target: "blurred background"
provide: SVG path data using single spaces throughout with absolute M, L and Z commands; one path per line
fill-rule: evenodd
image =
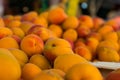
M 106 19 L 114 17 L 118 15 L 120 15 L 120 0 L 0 0 L 0 14 L 1 16 L 9 14 L 15 15 L 19 14 L 23 14 L 33 10 L 38 12 L 39 13 L 40 13 L 56 6 L 60 6 L 63 7 L 68 15 L 72 15 L 79 16 L 83 14 L 91 15 L 93 17 L 98 16 L 103 18 Z

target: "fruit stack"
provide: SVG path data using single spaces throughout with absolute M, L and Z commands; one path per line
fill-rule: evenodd
M 120 48 L 119 50 L 120 44 L 120 20 L 119 18 L 115 18 L 107 21 L 105 21 L 99 17 L 93 18 L 87 15 L 81 15 L 80 17 L 70 16 L 67 15 L 62 8 L 58 7 L 57 7 L 44 12 L 43 12 L 39 14 L 37 12 L 33 11 L 27 13 L 23 15 L 6 15 L 0 18 L 0 80 L 103 80 L 104 78 L 100 71 L 99 69 L 90 63 L 91 62 L 97 61 L 114 62 L 120 62 Z M 110 78 L 105 78 L 107 80 L 120 80 L 120 78 L 118 79 L 112 79 L 112 77 L 108 77 Z M 120 70 L 116 71 L 120 76 Z M 114 75 L 118 77 L 118 74 Z M 112 74 L 115 73 L 114 71 Z

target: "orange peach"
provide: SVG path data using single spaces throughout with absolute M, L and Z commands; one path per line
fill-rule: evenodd
M 98 68 L 90 64 L 86 63 L 80 63 L 78 64 L 77 64 L 73 66 L 67 71 L 65 76 L 65 80 L 103 80 L 103 77 L 101 73 L 98 69 Z M 93 73 L 94 73 L 94 74 L 93 75 Z
M 63 39 L 69 40 L 73 42 L 75 42 L 77 40 L 78 36 L 77 31 L 74 29 L 66 29 L 68 30 L 64 31 L 63 35 Z
M 99 43 L 97 48 L 104 47 L 108 47 L 113 49 L 117 51 L 119 51 L 119 47 L 120 47 L 118 43 L 119 42 L 115 42 L 111 40 L 105 40 L 103 41 L 102 41 Z
M 22 39 L 25 35 L 25 34 L 22 29 L 18 27 L 15 27 L 10 29 L 12 30 L 14 35 L 16 35 Z
M 44 17 L 47 21 L 48 17 L 48 11 L 46 11 L 41 13 L 37 16 L 40 17 Z
M 57 69 L 51 68 L 53 69 L 49 69 L 43 70 L 48 73 L 49 71 L 49 73 L 52 72 L 56 73 L 62 77 L 63 79 L 65 75 L 65 72 L 61 71 L 63 70 Z
M 54 69 L 59 69 L 65 72 L 65 73 L 74 65 L 80 63 L 88 63 L 88 61 L 82 57 L 77 54 L 64 54 L 59 56 L 55 59 L 54 64 Z
M 93 21 L 91 17 L 87 15 L 83 15 L 79 17 L 79 22 L 80 26 L 84 26 L 83 25 L 90 29 L 91 28 L 93 28 Z
M 35 64 L 36 65 L 43 70 L 48 69 L 52 68 L 51 67 L 50 63 L 49 62 L 46 58 L 45 56 L 38 54 L 34 54 L 36 55 L 31 56 L 29 60 L 29 62 Z
M 4 24 L 3 18 L 0 17 L 0 27 L 5 27 L 5 22 Z
M 111 48 L 105 47 L 100 47 L 97 51 L 98 55 L 98 59 L 101 61 L 114 62 L 119 62 L 120 58 L 120 57 L 117 51 Z
M 21 15 L 15 15 L 14 17 L 14 21 L 15 20 L 21 21 L 21 17 L 22 19 Z
M 19 46 L 17 42 L 14 38 L 10 37 L 5 37 L 1 39 L 0 40 L 0 48 L 8 48 L 6 49 L 13 48 L 19 48 Z
M 103 37 L 104 40 L 111 40 L 117 42 L 118 41 L 118 37 L 117 32 L 113 31 L 113 32 L 106 33 Z
M 10 21 L 8 25 L 6 26 L 10 28 L 19 27 L 21 25 L 21 21 L 15 20 L 11 20 L 13 21 Z
M 13 35 L 13 34 L 12 30 L 6 27 L 0 27 L 0 39 L 4 37 Z
M 23 51 L 26 52 L 27 55 L 30 56 L 34 55 L 35 54 L 41 54 L 43 50 L 44 44 L 41 38 L 38 36 L 34 34 L 30 34 L 26 36 L 22 39 L 20 46 Z
M 99 41 L 95 38 L 89 37 L 88 39 L 87 37 L 86 44 L 86 45 L 90 50 L 92 54 L 92 56 L 95 56 L 97 54 L 95 53 L 98 45 L 99 45 Z
M 67 16 L 63 9 L 59 7 L 52 9 L 48 12 L 48 21 L 51 23 L 55 24 L 59 24 L 63 22 L 67 17 Z
M 63 78 L 61 76 L 54 72 L 50 72 L 42 71 L 41 73 L 36 76 L 33 80 L 63 80 Z
M 103 26 L 98 29 L 98 33 L 100 33 L 100 35 L 104 36 L 105 34 L 110 32 L 114 31 L 112 27 L 113 26 L 105 25 Z
M 63 23 L 63 27 L 61 28 L 66 29 L 72 29 L 70 28 L 75 29 L 77 28 L 79 24 L 79 20 L 76 18 L 78 17 L 72 16 L 68 17 Z
M 77 39 L 74 43 L 74 45 L 75 47 L 80 46 L 86 46 L 85 41 L 82 39 L 81 38 Z
M 64 54 L 72 54 L 73 53 L 72 48 L 69 42 L 66 40 L 59 38 L 51 38 L 47 40 L 44 47 L 44 53 L 43 51 L 44 56 L 48 58 L 48 61 L 49 59 L 52 63 L 54 61 L 57 56 Z
M 40 25 L 46 28 L 48 27 L 48 24 L 47 20 L 43 17 L 38 17 L 32 20 L 32 22 L 33 24 Z
M 42 72 L 42 71 L 39 67 L 34 64 L 30 63 L 27 63 L 27 65 L 26 63 L 22 69 L 22 79 L 25 80 L 33 80 L 38 74 Z
M 28 58 L 26 53 L 23 51 L 19 49 L 13 48 L 9 48 L 11 49 L 8 49 L 17 60 L 19 63 L 22 68 L 28 61 Z
M 38 13 L 34 11 L 31 11 L 23 15 L 22 16 L 21 20 L 23 21 L 27 21 L 31 22 L 34 18 L 38 17 Z
M 17 60 L 16 59 L 9 50 L 2 48 L 0 48 L 0 64 L 1 62 L 0 67 L 0 80 L 19 80 L 21 76 L 21 69 L 19 64 Z
M 62 28 L 61 27 L 61 26 L 53 24 L 52 24 L 47 28 L 50 30 L 54 33 L 56 33 L 54 34 L 58 37 L 61 37 L 63 32 Z

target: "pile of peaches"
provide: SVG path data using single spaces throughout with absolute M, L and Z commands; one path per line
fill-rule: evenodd
M 67 16 L 67 15 L 62 8 L 58 7 L 57 7 L 44 12 L 43 12 L 39 14 L 37 12 L 33 11 L 26 13 L 22 15 L 6 15 L 0 18 L 0 80 L 120 80 L 120 69 L 116 70 L 113 72 L 109 73 L 107 77 L 104 77 L 98 68 L 91 64 L 90 62 L 98 61 L 113 62 L 120 62 L 120 17 L 116 17 L 112 19 L 106 21 L 101 18 L 97 17 L 93 18 L 87 15 L 81 15 L 80 17 L 72 16 Z

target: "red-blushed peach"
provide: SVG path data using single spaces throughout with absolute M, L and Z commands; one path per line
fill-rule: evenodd
M 30 56 L 34 55 L 35 54 L 41 54 L 43 50 L 44 46 L 43 40 L 38 36 L 34 34 L 30 34 L 26 36 L 22 39 L 20 46 L 22 51 L 23 49 L 24 53 L 25 51 L 27 55 Z
M 34 18 L 38 17 L 38 13 L 34 11 L 31 11 L 23 15 L 22 16 L 21 20 L 23 21 L 27 21 L 31 22 Z
M 47 40 L 45 44 L 43 53 L 46 58 L 47 56 L 48 60 L 51 60 L 49 61 L 53 62 L 57 56 L 64 54 L 73 54 L 72 48 L 69 42 L 66 40 L 59 38 L 51 38 Z
M 51 31 L 50 30 L 46 28 L 41 26 L 42 25 L 35 25 L 29 29 L 27 34 L 35 34 L 39 36 L 43 41 L 45 41 L 51 37 L 52 37 L 54 36 Z M 53 36 L 52 36 L 52 35 L 53 35 Z
M 103 18 L 98 17 L 94 17 L 96 18 L 93 18 L 93 25 L 94 23 L 93 30 L 96 31 L 106 22 L 102 19 Z
M 34 24 L 32 23 L 27 21 L 23 21 L 23 23 L 22 21 L 20 27 L 24 32 L 26 35 L 28 31 Z
M 88 46 L 78 46 L 74 48 L 74 52 L 87 60 L 90 61 L 92 60 L 92 54 L 88 48 L 86 47 Z
M 85 37 L 89 35 L 91 31 L 87 26 L 83 25 L 78 27 L 76 28 L 78 29 L 76 29 L 79 37 Z
M 91 28 L 93 28 L 93 21 L 91 17 L 87 15 L 83 15 L 79 17 L 79 22 L 80 26 L 84 26 L 83 25 L 90 29 Z
M 114 70 L 107 74 L 107 77 L 106 75 L 105 80 L 120 80 L 120 69 L 115 69 L 117 70 Z

